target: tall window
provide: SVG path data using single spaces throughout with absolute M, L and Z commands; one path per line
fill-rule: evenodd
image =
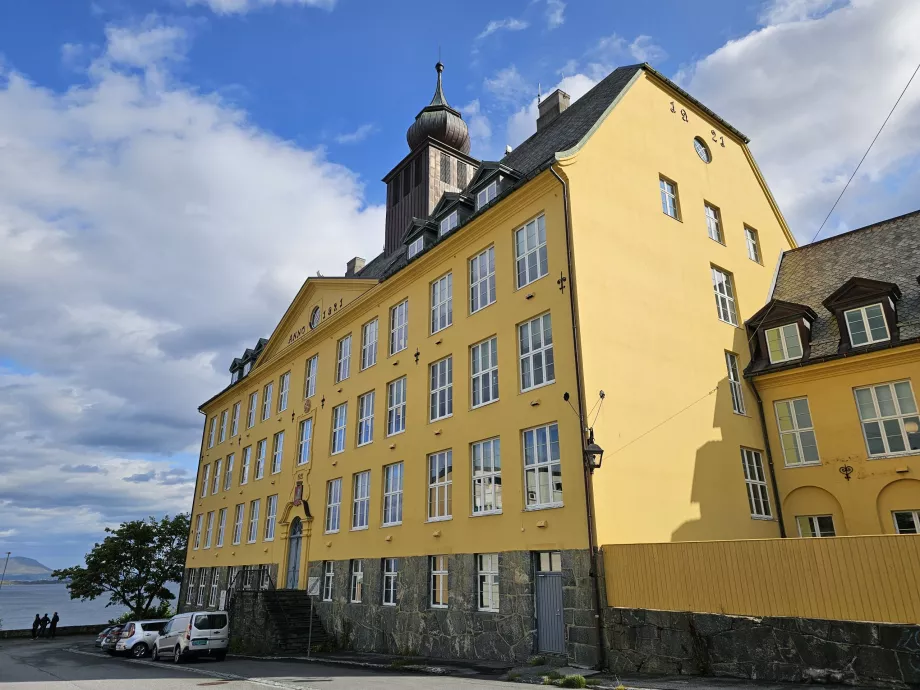
M 366 529 L 369 525 L 369 505 L 370 483 L 370 471 L 363 471 L 365 472 L 356 473 L 353 478 L 353 493 L 352 530 Z
M 257 480 L 263 478 L 265 465 L 266 455 L 267 439 L 263 439 L 258 442 L 256 448 L 256 456 L 254 478 Z
M 451 158 L 442 153 L 440 157 L 440 179 L 442 183 L 451 184 Z
M 198 569 L 189 569 L 189 579 L 186 594 L 186 604 L 194 604 L 195 600 L 195 596 L 197 589 L 197 578 L 199 571 Z
M 224 491 L 229 491 L 232 486 L 232 481 L 234 468 L 235 454 L 232 453 L 228 455 L 224 479 Z
M 729 383 L 733 409 L 734 413 L 745 415 L 745 405 L 744 401 L 743 388 L 740 375 L 740 369 L 737 355 L 733 353 L 726 351 L 725 356 Z
M 761 263 L 761 256 L 758 233 L 755 229 L 745 226 L 744 231 L 748 256 L 753 262 Z
M 273 382 L 269 382 L 263 389 L 263 394 L 262 421 L 266 420 L 271 416 L 273 388 Z
M 284 436 L 284 431 L 280 431 L 275 434 L 273 440 L 273 452 L 271 470 L 272 475 L 280 472 L 282 467 Z
M 236 504 L 235 511 L 232 541 L 232 545 L 237 545 L 241 543 L 242 531 L 245 504 Z
M 193 549 L 198 549 L 200 545 L 202 528 L 203 516 L 201 513 L 196 516 L 195 531 L 194 542 Z
M 327 497 L 326 514 L 325 531 L 329 533 L 339 532 L 340 527 L 341 484 L 341 477 L 327 482 Z
M 367 445 L 373 441 L 375 391 L 371 391 L 358 397 L 358 429 L 357 446 Z
M 411 166 L 406 166 L 403 170 L 403 197 L 407 196 L 410 192 L 411 182 Z
M 478 575 L 478 610 L 483 611 L 499 612 L 499 587 L 498 554 L 479 554 L 476 556 Z
M 410 259 L 419 253 L 424 249 L 424 236 L 420 236 L 409 244 L 407 251 L 407 258 Z
M 211 418 L 209 427 L 208 438 L 208 448 L 212 448 L 215 443 L 215 436 L 216 432 L 217 416 Z
M 260 506 L 260 499 L 255 499 L 250 502 L 250 515 L 247 539 L 247 543 L 255 543 L 257 538 Z
M 875 304 L 846 311 L 845 316 L 850 337 L 850 341 L 853 346 L 859 346 L 889 340 L 889 333 L 881 304 Z
M 910 381 L 901 381 L 856 389 L 855 394 L 869 456 L 879 456 L 920 450 L 920 421 Z
M 202 568 L 200 574 L 198 591 L 197 602 L 198 606 L 203 606 L 205 602 L 205 598 L 212 570 L 208 568 Z
M 305 382 L 305 398 L 309 398 L 316 394 L 316 383 L 318 364 L 318 355 L 314 355 L 306 361 Z
M 745 448 L 741 449 L 745 481 L 748 495 L 750 509 L 752 518 L 771 518 L 772 516 L 768 494 L 768 489 L 763 467 L 761 452 Z
M 836 534 L 832 515 L 818 515 L 816 516 L 797 516 L 796 521 L 800 537 L 834 537 Z
M 407 344 L 408 312 L 408 301 L 407 299 L 390 309 L 390 327 L 389 354 L 392 355 L 406 348 Z
M 435 333 L 446 328 L 452 324 L 452 272 L 437 280 L 431 283 L 431 334 Z
M 264 530 L 264 541 L 271 541 L 274 539 L 276 516 L 277 512 L 278 494 L 267 497 L 267 503 L 266 518 Z
M 405 417 L 406 409 L 406 377 L 403 377 L 387 384 L 387 437 L 404 431 L 406 421 Z
M 466 164 L 459 160 L 457 162 L 457 186 L 461 188 L 461 189 L 465 188 L 468 182 L 467 172 L 468 170 Z
M 383 514 L 383 525 L 385 526 L 401 524 L 402 518 L 403 469 L 403 463 L 399 462 L 384 467 L 384 491 Z
M 545 217 L 541 215 L 515 231 L 515 245 L 517 280 L 517 288 L 519 289 L 548 274 L 548 262 L 545 227 Z
M 708 236 L 715 241 L 724 244 L 722 229 L 721 217 L 719 209 L 707 203 L 704 206 L 706 219 Z
M 680 219 L 677 191 L 677 187 L 675 183 L 660 176 L 660 191 L 662 210 L 665 214 L 675 219 Z
M 207 549 L 211 547 L 212 535 L 215 514 L 213 510 L 207 513 L 207 518 L 205 538 L 204 548 Z
M 721 320 L 732 325 L 737 326 L 738 322 L 736 311 L 735 298 L 732 275 L 713 266 L 711 272 L 718 317 Z
M 478 407 L 498 400 L 498 372 L 497 349 L 497 336 L 471 347 L 472 406 Z
M 333 418 L 332 441 L 331 454 L 337 454 L 343 452 L 345 448 L 347 417 L 347 403 L 343 403 L 333 408 Z
M 435 520 L 450 519 L 452 515 L 452 450 L 440 452 L 428 455 L 429 473 L 428 498 L 428 521 Z
M 524 463 L 525 469 L 526 503 L 527 508 L 544 508 L 562 505 L 562 490 L 561 463 L 557 423 L 547 425 L 523 431 Z
M 374 319 L 362 326 L 361 370 L 367 369 L 375 364 L 377 360 L 378 326 L 378 320 Z
M 218 515 L 218 524 L 216 542 L 216 547 L 222 547 L 224 542 L 224 537 L 226 524 L 227 510 L 226 508 L 220 508 Z
M 496 285 L 494 247 L 490 247 L 470 260 L 470 312 L 474 313 L 496 301 Z
M 382 602 L 384 606 L 395 606 L 397 602 L 398 559 L 392 558 L 384 558 L 382 563 L 383 579 L 383 593 Z
M 208 605 L 212 607 L 216 606 L 218 602 L 219 590 L 219 571 L 216 567 L 212 569 L 212 573 Z
M 207 496 L 208 489 L 210 480 L 210 464 L 203 466 L 203 476 L 201 482 L 201 491 L 200 496 L 203 497 Z
M 496 198 L 498 190 L 498 184 L 497 180 L 494 180 L 476 194 L 476 199 L 475 203 L 477 211 L 489 203 Z
M 286 372 L 280 377 L 279 390 L 278 411 L 279 413 L 287 409 L 290 383 L 290 372 Z
M 350 374 L 351 336 L 350 334 L 338 341 L 337 348 L 336 382 L 342 381 L 348 378 Z
M 258 405 L 258 392 L 252 392 L 249 397 L 249 404 L 247 414 L 247 428 L 252 428 L 256 422 L 256 412 Z
M 415 168 L 415 186 L 420 185 L 426 176 L 425 174 L 427 159 L 427 154 L 417 156 L 414 162 Z
M 454 229 L 458 224 L 458 211 L 455 210 L 446 217 L 441 220 L 439 224 L 439 235 L 442 236 Z
M 798 324 L 794 323 L 766 330 L 765 334 L 770 362 L 777 363 L 798 359 L 802 357 L 803 351 Z
M 350 601 L 353 603 L 359 603 L 362 601 L 363 589 L 363 577 L 364 573 L 363 566 L 363 561 L 359 559 L 355 559 L 351 561 L 350 585 Z
M 786 466 L 797 466 L 807 464 L 820 464 L 814 429 L 807 398 L 801 398 L 792 400 L 779 401 L 775 403 L 778 427 Z
M 232 410 L 230 434 L 231 438 L 237 435 L 239 428 L 239 419 L 240 415 L 241 403 L 237 401 L 233 406 Z
M 212 496 L 218 493 L 220 489 L 220 485 L 222 477 L 222 459 L 217 459 L 214 464 L 214 470 L 212 486 L 211 490 Z
M 435 421 L 452 415 L 452 355 L 430 365 L 430 421 Z
M 446 555 L 430 556 L 430 604 L 432 608 L 447 608 L 448 604 L 448 560 Z
M 240 477 L 240 486 L 246 485 L 248 483 L 250 468 L 252 446 L 248 446 L 243 450 Z
M 897 534 L 916 534 L 920 533 L 920 511 L 916 510 L 910 510 L 908 511 L 893 511 L 893 517 L 894 523 Z
M 524 391 L 554 382 L 555 378 L 554 365 L 554 357 L 551 322 L 551 314 L 547 313 L 519 326 L 520 363 L 521 379 L 521 390 Z
M 313 423 L 313 417 L 300 421 L 299 430 L 299 441 L 298 464 L 303 464 L 308 463 L 310 459 L 312 435 Z
M 219 443 L 223 443 L 226 439 L 228 416 L 228 412 L 229 411 L 225 410 L 221 412 L 220 418 L 219 437 Z
M 500 513 L 502 509 L 502 492 L 500 442 L 499 438 L 476 442 L 471 445 L 472 471 L 473 515 L 477 515 L 493 513 Z
M 332 601 L 333 596 L 334 574 L 334 561 L 325 561 L 323 569 L 323 590 L 322 597 L 323 601 Z

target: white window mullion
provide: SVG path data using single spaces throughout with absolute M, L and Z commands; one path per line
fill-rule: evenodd
M 452 385 L 452 355 L 430 365 L 430 422 L 452 416 L 453 412 Z
M 470 314 L 474 313 L 496 302 L 496 284 L 494 250 L 494 245 L 470 260 Z
M 521 388 L 522 392 L 555 382 L 554 354 L 552 332 L 551 317 L 548 313 L 524 323 L 519 326 L 519 345 Z

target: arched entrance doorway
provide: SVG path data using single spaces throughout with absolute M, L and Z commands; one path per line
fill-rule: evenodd
M 301 518 L 295 517 L 291 524 L 288 535 L 288 552 L 287 565 L 286 588 L 291 589 L 298 589 L 299 570 L 301 551 L 302 534 L 303 528 Z

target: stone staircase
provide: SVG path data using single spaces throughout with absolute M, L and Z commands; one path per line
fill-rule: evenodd
M 298 655 L 306 655 L 309 646 L 311 650 L 328 649 L 335 639 L 327 634 L 315 609 L 311 612 L 311 597 L 304 590 L 265 590 L 260 593 L 266 611 L 275 623 L 279 639 L 279 652 Z

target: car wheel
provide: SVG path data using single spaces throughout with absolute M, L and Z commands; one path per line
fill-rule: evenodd
M 182 661 L 182 657 L 181 646 L 177 644 L 174 649 L 173 662 L 175 664 L 180 664 Z
M 220 662 L 220 661 L 224 661 L 226 658 L 226 652 L 219 652 L 215 654 L 215 659 Z
M 160 659 L 157 645 L 155 643 L 154 645 L 151 654 L 152 661 L 159 661 Z
M 145 658 L 148 653 L 148 648 L 145 643 L 141 642 L 134 645 L 131 649 L 131 653 L 132 657 L 138 659 Z

